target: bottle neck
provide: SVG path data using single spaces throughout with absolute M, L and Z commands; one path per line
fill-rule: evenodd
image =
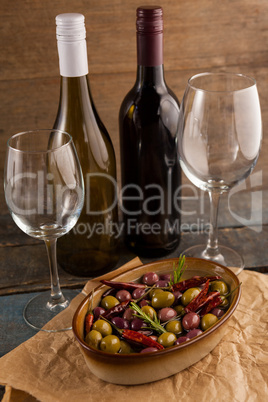
M 137 82 L 139 86 L 161 86 L 165 85 L 164 74 L 164 69 L 163 65 L 149 67 L 141 65 L 137 65 L 137 78 L 136 82 Z
M 77 41 L 73 42 L 70 42 L 59 40 L 57 42 L 59 58 L 60 75 L 64 77 L 80 77 L 84 76 L 88 74 L 88 69 L 87 52 L 86 39 Z
M 67 97 L 74 94 L 75 92 L 78 93 L 81 91 L 81 88 L 88 85 L 87 76 L 88 75 L 83 75 L 85 76 L 77 77 L 69 77 L 61 76 L 61 82 L 60 80 L 61 86 L 61 92 Z
M 153 34 L 143 34 L 137 33 L 137 62 L 138 66 L 137 73 L 137 79 L 139 83 L 149 83 L 157 85 L 158 84 L 164 83 L 163 53 L 163 33 Z
M 76 113 L 80 113 L 86 104 L 88 109 L 92 107 L 92 102 L 89 84 L 87 75 L 79 77 L 67 77 L 61 76 L 60 87 L 60 97 L 59 108 L 62 109 L 68 108 L 71 104 L 72 110 L 76 109 Z
M 137 59 L 138 65 L 149 67 L 159 66 L 163 64 L 163 33 L 153 34 L 143 34 L 137 33 Z

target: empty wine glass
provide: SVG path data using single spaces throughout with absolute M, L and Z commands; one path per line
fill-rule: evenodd
M 186 88 L 181 106 L 178 134 L 178 145 L 182 169 L 191 182 L 202 190 L 208 191 L 210 202 L 210 230 L 207 245 L 195 245 L 184 251 L 186 255 L 215 261 L 231 268 L 238 275 L 244 267 L 243 258 L 234 250 L 228 247 L 218 245 L 217 222 L 219 199 L 221 194 L 228 191 L 251 173 L 257 161 L 260 149 L 262 134 L 262 125 L 259 98 L 255 80 L 242 74 L 222 73 L 201 73 L 190 78 Z
M 61 331 L 71 328 L 71 320 L 65 327 L 60 321 L 51 328 L 46 329 L 42 327 L 57 314 L 68 306 L 70 301 L 77 293 L 72 290 L 61 291 L 58 274 L 56 252 L 56 246 L 57 238 L 64 235 L 71 230 L 78 220 L 84 200 L 84 184 L 80 165 L 72 139 L 69 134 L 59 130 L 37 130 L 16 134 L 9 139 L 7 147 L 4 184 L 6 201 L 13 220 L 22 231 L 32 237 L 44 240 L 48 255 L 51 283 L 51 291 L 44 292 L 30 300 L 24 310 L 24 318 L 27 324 L 36 329 L 51 332 Z

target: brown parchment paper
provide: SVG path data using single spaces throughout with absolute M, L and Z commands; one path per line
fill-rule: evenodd
M 222 340 L 212 352 L 193 366 L 169 378 L 148 384 L 132 386 L 123 386 L 106 383 L 93 375 L 88 369 L 74 337 L 72 331 L 57 333 L 40 332 L 30 339 L 0 359 L 0 383 L 7 386 L 3 401 L 30 402 L 37 400 L 48 402 L 53 401 L 75 402 L 86 401 L 120 401 L 134 402 L 138 400 L 159 402 L 166 401 L 171 402 L 181 400 L 185 402 L 230 401 L 248 402 L 253 401 L 262 402 L 268 398 L 268 276 L 250 271 L 244 271 L 238 276 L 242 283 L 242 296 L 236 311 L 228 323 L 226 332 Z M 82 294 L 78 295 L 71 304 L 70 308 L 55 318 L 58 320 L 69 320 L 80 302 L 89 291 L 98 285 L 100 277 L 87 283 Z M 113 277 L 117 272 L 123 272 L 142 263 L 137 258 L 115 271 L 106 275 L 105 278 Z

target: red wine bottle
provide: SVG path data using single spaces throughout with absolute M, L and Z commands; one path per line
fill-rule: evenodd
M 69 132 L 72 136 L 80 161 L 84 178 L 85 188 L 85 202 L 79 219 L 75 227 L 66 235 L 58 239 L 58 260 L 63 269 L 74 276 L 81 276 L 92 277 L 108 271 L 113 268 L 118 259 L 118 219 L 117 202 L 116 163 L 114 149 L 109 135 L 98 114 L 94 104 L 89 85 L 85 22 L 83 14 L 67 13 L 56 16 L 57 32 L 57 39 L 61 80 L 61 86 L 59 106 L 54 128 Z
M 161 7 L 151 6 L 137 8 L 137 78 L 134 86 L 123 100 L 119 115 L 121 167 L 121 182 L 122 186 L 121 197 L 124 226 L 124 234 L 126 245 L 141 256 L 155 257 L 168 254 L 178 246 L 180 235 L 180 195 L 181 173 L 176 142 L 176 135 L 179 113 L 179 102 L 174 94 L 165 83 L 163 61 L 163 12 Z

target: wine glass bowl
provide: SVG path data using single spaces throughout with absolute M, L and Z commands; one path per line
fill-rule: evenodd
M 80 215 L 84 200 L 84 184 L 80 165 L 72 139 L 69 134 L 59 130 L 37 130 L 16 134 L 8 140 L 5 169 L 5 192 L 6 202 L 12 217 L 19 228 L 31 237 L 37 238 L 45 242 L 48 254 L 51 278 L 51 291 L 35 297 L 28 303 L 24 311 L 24 318 L 29 325 L 36 329 L 40 329 L 58 313 L 68 306 L 71 299 L 76 293 L 65 289 L 64 296 L 61 291 L 58 277 L 56 253 L 56 242 L 58 238 L 69 232 L 76 223 Z M 72 327 L 68 326 L 67 328 L 54 328 L 50 331 L 64 330 Z
M 243 269 L 244 263 L 242 257 L 232 249 L 218 245 L 217 230 L 217 218 L 219 198 L 220 194 L 227 192 L 233 187 L 249 176 L 256 164 L 259 154 L 262 136 L 262 126 L 260 104 L 255 80 L 242 74 L 222 73 L 201 73 L 189 79 L 183 98 L 179 120 L 178 139 L 178 145 L 181 166 L 185 174 L 192 183 L 204 191 L 208 191 L 211 203 L 210 224 L 210 232 L 207 246 L 203 245 L 194 246 L 184 252 L 189 256 L 205 258 L 213 260 L 233 268 L 238 274 Z

